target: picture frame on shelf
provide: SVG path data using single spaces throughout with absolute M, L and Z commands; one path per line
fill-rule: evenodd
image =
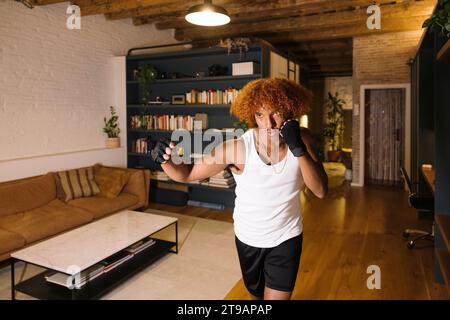
M 173 95 L 172 98 L 172 104 L 175 105 L 182 105 L 186 104 L 186 100 L 185 95 Z

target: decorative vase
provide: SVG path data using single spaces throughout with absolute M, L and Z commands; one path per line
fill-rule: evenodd
M 113 138 L 107 138 L 106 141 L 106 148 L 119 148 L 120 146 L 120 137 L 115 137 Z

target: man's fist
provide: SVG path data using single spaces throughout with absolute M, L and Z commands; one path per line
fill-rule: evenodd
M 157 142 L 155 146 L 152 150 L 151 153 L 151 157 L 155 162 L 159 164 L 163 164 L 167 162 L 170 158 L 171 152 L 172 147 L 173 149 L 173 143 L 166 139 L 167 140 L 161 140 Z
M 295 157 L 301 157 L 307 152 L 307 148 L 303 141 L 301 137 L 301 132 L 300 127 L 298 121 L 290 119 L 284 122 L 280 130 L 280 133 L 284 140 Z

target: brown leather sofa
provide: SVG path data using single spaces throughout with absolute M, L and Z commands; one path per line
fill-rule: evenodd
M 80 198 L 65 202 L 57 198 L 56 173 L 49 173 L 39 176 L 0 183 L 0 261 L 7 260 L 12 252 L 29 245 L 119 211 L 127 209 L 132 210 L 143 209 L 148 206 L 148 200 L 150 177 L 150 170 L 126 169 L 129 177 L 127 184 L 116 198 L 110 199 L 97 195 L 92 197 Z

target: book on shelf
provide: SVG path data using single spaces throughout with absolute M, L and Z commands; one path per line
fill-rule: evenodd
M 147 154 L 149 151 L 149 142 L 147 138 L 138 138 L 140 139 L 132 140 L 131 147 L 131 152 L 134 153 Z
M 206 90 L 200 91 L 196 89 L 193 89 L 185 93 L 185 99 L 187 104 L 205 104 L 210 105 L 231 104 L 236 98 L 240 90 L 231 87 L 225 90 L 218 90 L 213 88 Z
M 230 178 L 221 179 L 223 178 L 210 178 L 209 181 L 211 183 L 222 184 L 226 185 L 230 184 L 235 183 L 235 181 L 233 177 L 228 177 Z
M 151 179 L 163 181 L 169 181 L 170 179 L 166 173 L 162 171 L 151 171 Z
M 104 267 L 103 271 L 106 273 L 112 270 L 133 257 L 133 254 L 130 253 L 125 251 L 121 251 L 107 258 L 101 262 L 104 266 Z
M 155 244 L 156 242 L 154 239 L 148 238 L 139 241 L 124 249 L 125 251 L 134 255 Z
M 45 276 L 46 281 L 52 283 L 60 285 L 70 289 L 74 288 L 79 289 L 83 287 L 86 283 L 93 280 L 102 274 L 104 270 L 104 266 L 102 263 L 98 263 L 83 271 L 78 275 L 69 275 L 64 273 L 58 272 L 53 272 Z
M 227 189 L 227 188 L 231 189 L 232 188 L 236 185 L 235 183 L 233 184 L 228 185 L 212 183 L 208 183 L 208 186 L 213 187 L 222 188 Z

